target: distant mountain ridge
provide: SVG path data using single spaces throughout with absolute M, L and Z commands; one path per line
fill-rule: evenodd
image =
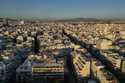
M 92 22 L 96 23 L 94 22 L 105 23 L 125 23 L 125 19 L 105 19 L 91 18 L 76 18 L 62 19 L 30 19 L 22 18 L 24 19 L 20 18 L 4 18 L 0 17 L 0 20 L 5 19 L 12 20 L 10 21 L 14 20 L 12 21 L 16 20 L 14 21 L 18 20 L 19 21 L 21 19 L 28 22 L 36 22 L 34 21 L 43 22 L 89 22 L 87 23 L 91 22 L 94 23 Z

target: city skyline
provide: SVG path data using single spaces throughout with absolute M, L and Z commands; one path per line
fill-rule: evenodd
M 115 19 L 125 19 L 125 13 L 124 9 L 125 5 L 124 6 L 125 1 L 121 0 L 102 0 L 104 1 L 95 0 L 91 1 L 93 0 L 29 0 L 31 1 L 25 0 L 15 0 L 11 1 L 7 0 L 1 0 L 0 7 L 0 17 L 14 17 L 31 18 L 49 19 L 62 19 L 79 18 L 101 18 L 108 19 L 106 18 Z

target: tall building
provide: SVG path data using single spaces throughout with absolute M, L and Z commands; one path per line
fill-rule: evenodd
M 38 34 L 36 33 L 34 37 L 33 46 L 33 52 L 35 53 L 39 53 L 40 46 L 40 42 L 38 38 Z
M 30 55 L 25 61 L 24 63 L 17 68 L 16 73 L 16 78 L 17 82 L 22 82 L 20 83 L 27 82 L 32 82 L 30 81 L 39 83 L 43 82 L 43 83 L 47 81 L 51 81 L 46 83 L 50 83 L 61 82 L 64 80 L 64 64 L 63 60 L 59 59 L 48 58 L 48 56 L 47 55 L 37 55 L 33 56 L 35 55 Z M 46 59 L 45 57 L 46 56 Z

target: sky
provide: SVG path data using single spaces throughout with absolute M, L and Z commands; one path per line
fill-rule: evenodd
M 33 18 L 50 19 L 61 19 L 78 18 L 114 18 L 125 19 L 125 0 L 0 0 L 0 17 L 16 17 L 29 18 Z

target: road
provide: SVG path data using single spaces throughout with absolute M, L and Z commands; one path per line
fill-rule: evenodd
M 71 42 L 75 44 L 80 45 L 84 48 L 87 49 L 88 52 L 95 58 L 102 62 L 103 65 L 105 65 L 105 68 L 110 72 L 117 78 L 120 83 L 125 83 L 125 74 L 119 71 L 118 69 L 114 68 L 113 64 L 108 60 L 106 58 L 103 54 L 101 54 L 100 50 L 96 48 L 92 45 L 91 44 L 87 44 L 84 42 L 79 40 L 75 37 L 71 36 L 73 35 L 68 34 L 64 31 L 63 30 L 63 34 L 67 36 L 71 41 Z

